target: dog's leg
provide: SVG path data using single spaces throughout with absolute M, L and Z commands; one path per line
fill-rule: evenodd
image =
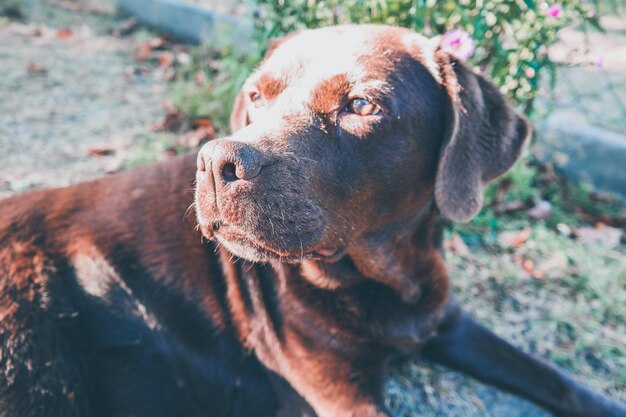
M 457 306 L 451 304 L 446 317 L 437 335 L 424 346 L 422 353 L 425 358 L 463 372 L 482 381 L 526 398 L 538 404 L 558 416 L 567 417 L 626 417 L 626 407 L 602 395 L 593 392 L 553 365 L 541 359 L 523 352 L 505 341 L 475 321 L 472 317 Z

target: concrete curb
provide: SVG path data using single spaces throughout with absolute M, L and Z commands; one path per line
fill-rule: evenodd
M 538 127 L 539 138 L 535 145 L 534 152 L 540 161 L 553 163 L 556 169 L 568 177 L 578 181 L 589 183 L 595 189 L 599 191 L 616 193 L 626 197 L 626 137 L 620 134 L 584 124 L 574 122 L 569 118 L 554 116 Z
M 249 21 L 230 15 L 204 9 L 183 3 L 179 0 L 116 0 L 117 10 L 122 14 L 135 16 L 140 22 L 165 32 L 182 41 L 197 44 L 207 44 L 220 46 L 234 45 L 245 48 L 249 46 L 252 33 L 252 25 Z

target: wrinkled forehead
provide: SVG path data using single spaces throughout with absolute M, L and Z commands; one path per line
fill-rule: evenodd
M 358 26 L 340 26 L 304 31 L 289 38 L 278 46 L 261 65 L 251 80 L 257 82 L 265 77 L 280 81 L 283 88 L 297 82 L 299 89 L 314 89 L 321 81 L 336 79 L 339 75 L 342 81 L 352 85 L 374 80 L 385 81 L 393 74 L 400 61 L 409 56 L 421 61 L 431 73 L 436 72 L 432 57 L 433 53 L 432 42 L 408 29 L 371 25 Z
M 339 73 L 353 74 L 355 77 L 363 74 L 367 66 L 367 61 L 371 61 L 376 57 L 375 53 L 382 49 L 378 43 L 379 33 L 370 33 L 352 28 L 330 28 L 303 32 L 296 35 L 286 41 L 275 50 L 263 66 L 264 70 L 277 74 L 287 75 L 291 74 L 303 76 L 307 73 L 314 73 L 321 77 L 329 77 Z

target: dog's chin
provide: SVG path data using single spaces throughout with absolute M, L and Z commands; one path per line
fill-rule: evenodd
M 211 237 L 215 240 L 233 255 L 239 258 L 254 262 L 275 262 L 296 264 L 308 260 L 313 260 L 327 262 L 336 262 L 343 256 L 345 252 L 339 249 L 326 249 L 308 250 L 304 248 L 297 248 L 292 250 L 278 249 L 267 243 L 263 242 L 258 239 L 247 238 L 239 234 L 235 236 L 231 233 L 223 233 L 219 231 L 214 231 Z

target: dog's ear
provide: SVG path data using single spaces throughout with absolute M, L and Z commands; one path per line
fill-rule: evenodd
M 231 134 L 236 132 L 250 123 L 248 112 L 248 100 L 243 91 L 244 90 L 240 90 L 235 99 L 230 118 L 230 126 Z M 268 59 L 279 46 L 289 39 L 301 32 L 297 31 L 296 32 L 292 32 L 284 36 L 270 40 L 266 51 L 263 58 L 262 62 Z
M 509 170 L 519 157 L 531 131 L 530 123 L 509 105 L 505 98 L 495 86 L 469 69 L 462 63 L 451 58 L 439 50 L 436 55 L 445 89 L 449 98 L 445 136 L 440 153 L 435 188 L 435 200 L 442 214 L 451 220 L 459 222 L 467 222 L 480 211 L 483 201 L 483 189 L 486 184 Z

